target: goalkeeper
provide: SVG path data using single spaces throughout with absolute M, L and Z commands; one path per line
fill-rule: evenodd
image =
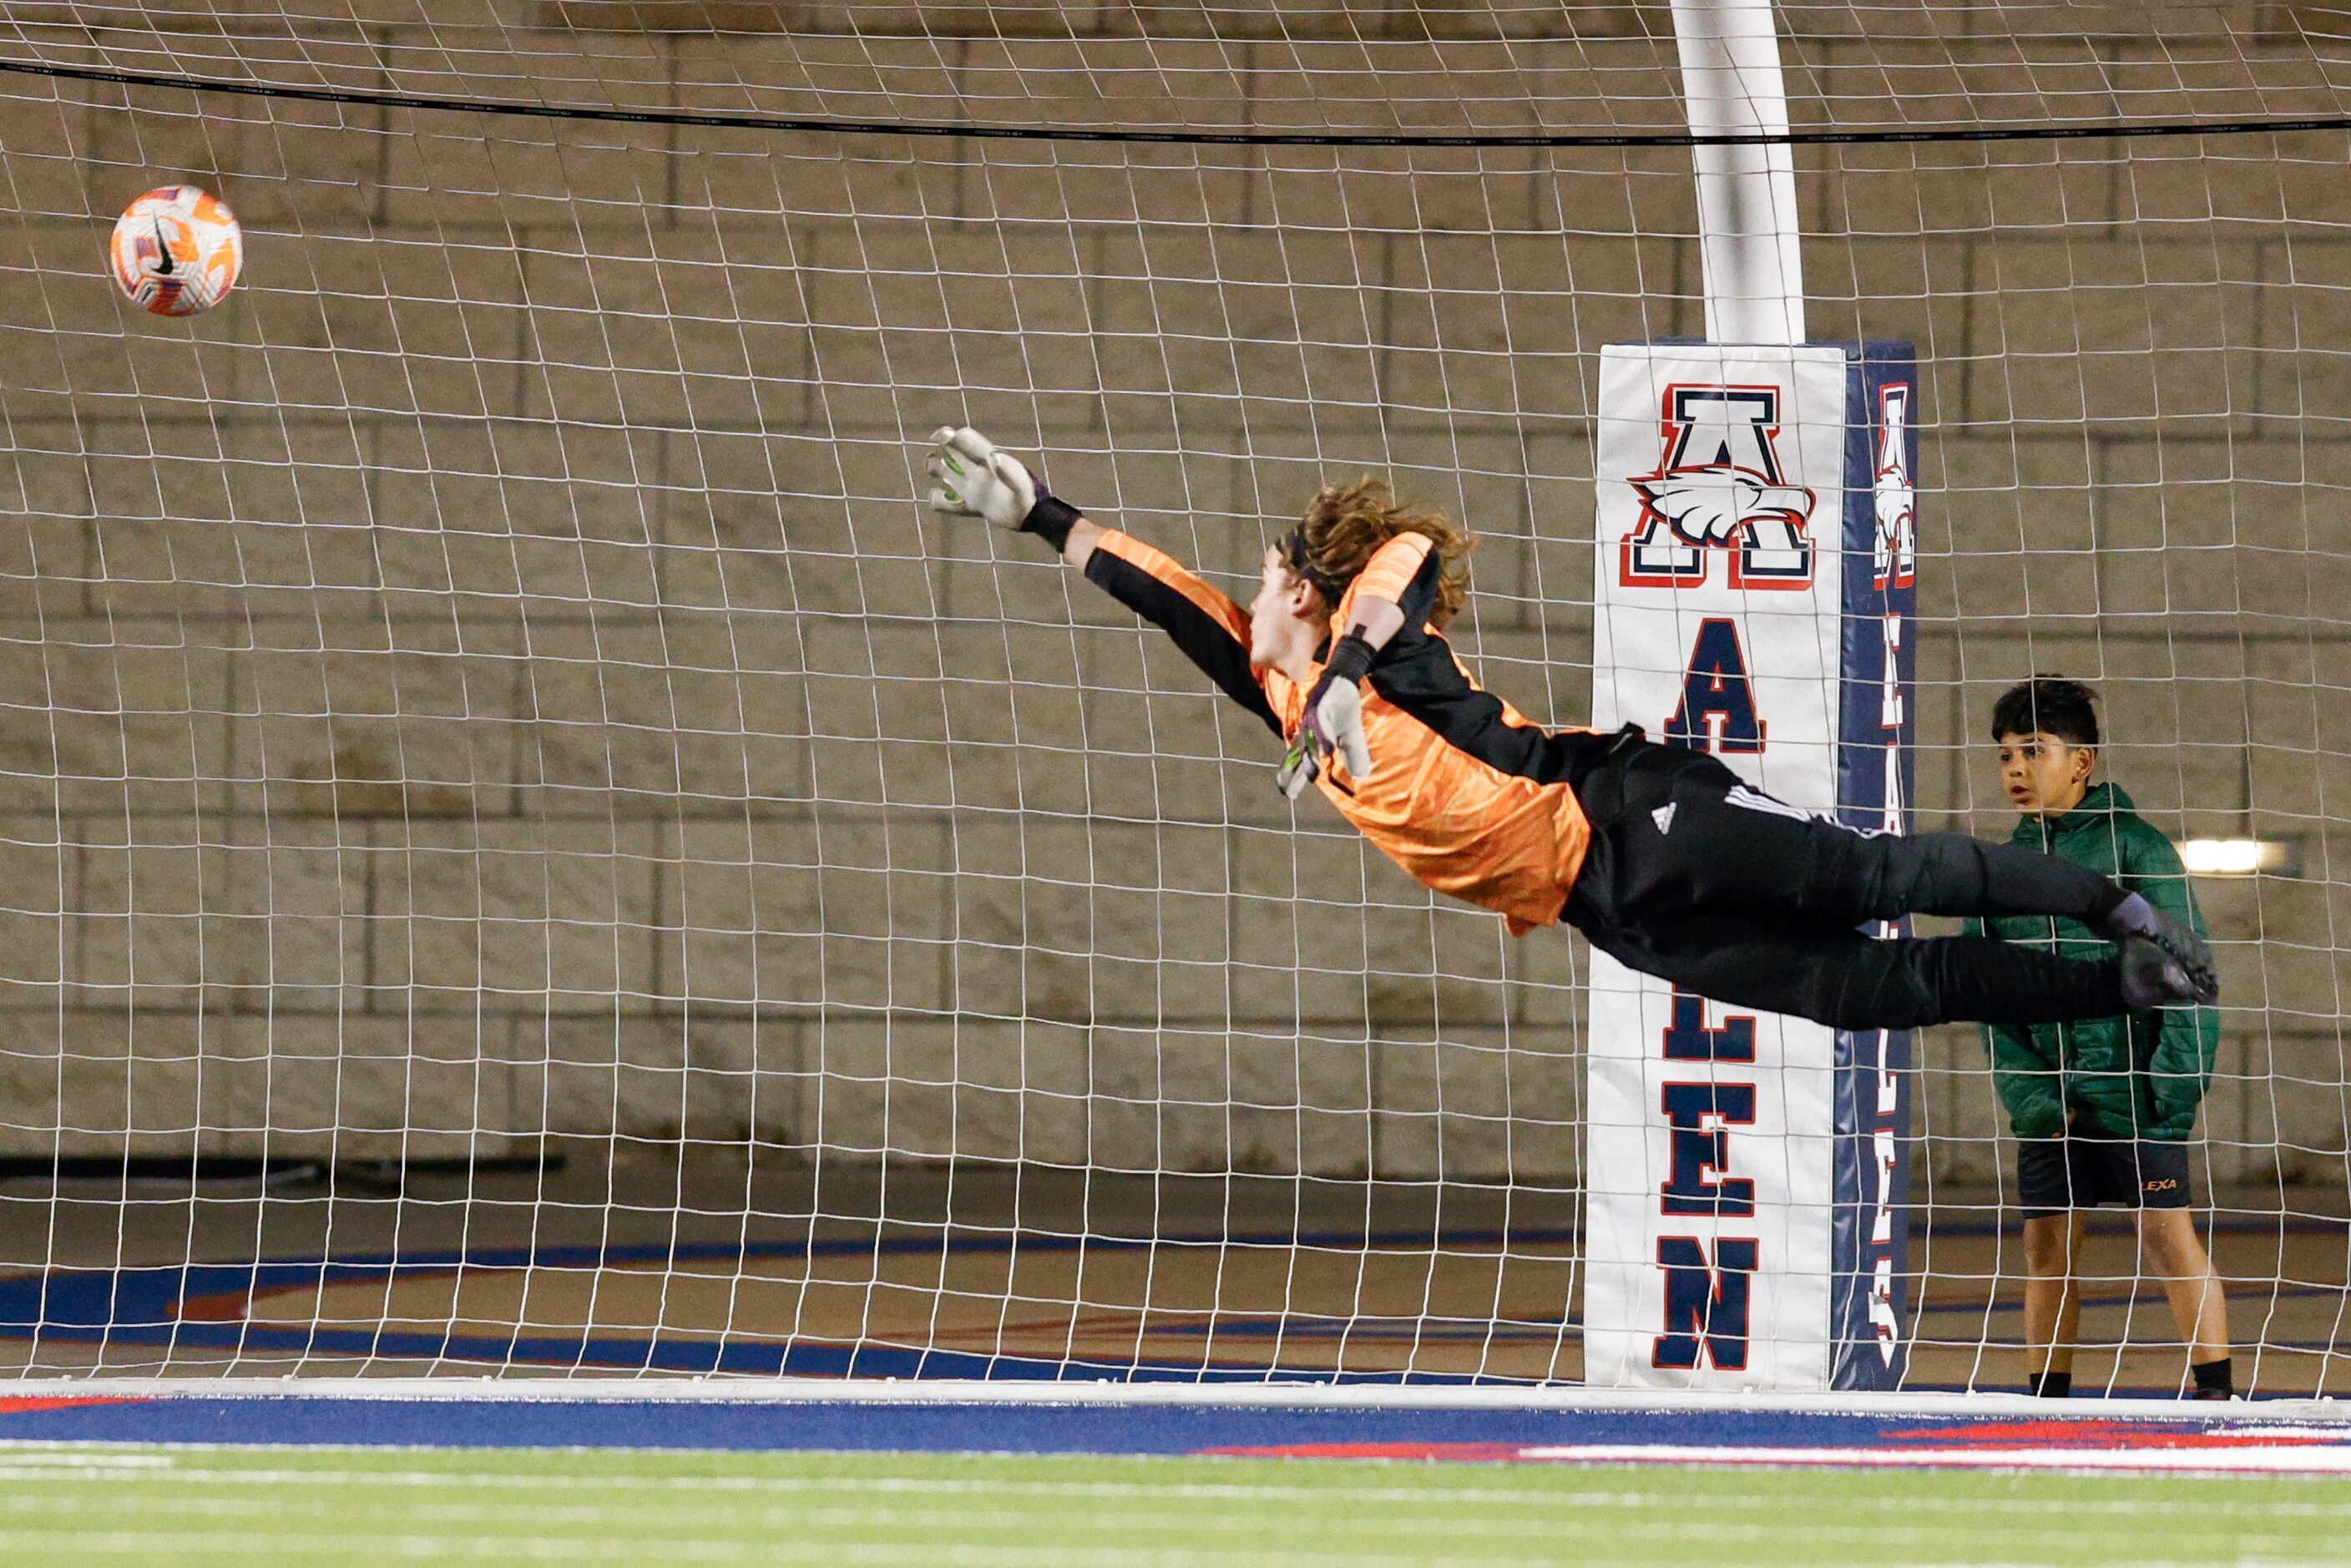
M 1291 745 L 1279 781 L 1293 798 L 1310 782 L 1381 851 L 1428 887 L 1501 914 L 1512 936 L 1564 920 L 1626 966 L 1725 1003 L 1800 1016 L 1844 1029 L 1908 1028 L 1953 1019 L 2025 1023 L 2090 1018 L 2218 994 L 2208 949 L 2195 933 L 2098 873 L 2037 852 L 1952 835 L 1878 838 L 1845 829 L 1750 789 L 1708 754 L 1646 741 L 1634 726 L 1614 733 L 1540 727 L 1471 681 L 1442 634 L 1465 596 L 1467 538 L 1439 515 L 1404 508 L 1374 481 L 1318 493 L 1299 525 L 1262 557 L 1259 587 L 1248 611 L 1154 548 L 1087 519 L 975 430 L 946 428 L 933 438 L 931 507 L 1035 535 L 1094 583 L 1161 628 L 1217 685 Z M 1958 915 L 2053 915 L 2079 921 L 2117 944 L 2116 959 L 2090 964 L 1980 936 L 1875 940 L 1855 927 L 1915 913 Z

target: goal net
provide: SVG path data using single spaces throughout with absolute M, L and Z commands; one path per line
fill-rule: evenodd
M 1276 793 L 1277 743 L 1134 616 L 1025 539 L 921 507 L 928 433 L 966 422 L 1039 463 L 1058 494 L 1248 598 L 1262 552 L 1322 483 L 1375 474 L 1474 530 L 1473 596 L 1449 635 L 1478 680 L 1544 723 L 1592 713 L 1595 412 L 1602 346 L 1706 335 L 1690 151 L 1669 16 L 1652 5 L 902 6 L 422 0 L 342 9 L 65 4 L 12 7 L 0 56 L 0 1356 L 28 1372 L 767 1372 L 988 1376 L 1573 1380 L 1580 1377 L 1587 950 L 1562 927 L 1524 936 L 1411 882 L 1321 804 Z M 1988 732 L 1992 699 L 2035 672 L 2094 683 L 2108 732 L 2099 767 L 2168 838 L 2217 841 L 2194 883 L 2224 966 L 2220 1051 L 2189 1149 L 2196 1217 L 2228 1284 L 2240 1387 L 2342 1389 L 2346 1084 L 2332 849 L 2351 749 L 2341 667 L 2351 306 L 2341 28 L 2311 6 L 1789 6 L 1782 11 L 1810 338 L 1907 340 L 1917 362 L 1917 825 L 2009 834 Z M 2023 1371 L 2015 1151 L 1977 1030 L 1922 1034 L 1910 1074 L 1912 1385 L 2011 1388 Z M 107 229 L 141 192 L 183 182 L 216 192 L 245 224 L 245 276 L 225 304 L 175 322 L 124 304 L 104 272 Z M 2087 1238 L 2077 1388 L 2179 1388 L 2185 1366 L 2161 1279 L 2117 1213 Z

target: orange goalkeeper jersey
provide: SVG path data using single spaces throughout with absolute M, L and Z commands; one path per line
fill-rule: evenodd
M 1583 730 L 1546 730 L 1476 685 L 1442 636 L 1425 624 L 1435 601 L 1439 563 L 1425 536 L 1405 533 L 1383 544 L 1334 611 L 1331 627 L 1343 629 L 1359 595 L 1390 599 L 1405 610 L 1405 626 L 1381 652 L 1365 682 L 1363 721 L 1373 766 L 1369 778 L 1352 779 L 1334 757 L 1316 779 L 1326 799 L 1385 854 L 1431 889 L 1502 914 L 1512 936 L 1557 921 L 1582 864 L 1591 831 L 1571 781 L 1611 737 Z M 1303 687 L 1279 671 L 1249 663 L 1248 618 L 1238 603 L 1158 550 L 1118 531 L 1105 529 L 1085 568 L 1087 578 L 1162 628 L 1217 685 L 1286 740 L 1295 737 L 1318 664 Z

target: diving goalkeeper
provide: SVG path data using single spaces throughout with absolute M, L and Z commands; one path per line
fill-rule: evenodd
M 1564 920 L 1619 962 L 1716 1000 L 1855 1029 L 1907 1029 L 1955 1019 L 2022 1024 L 2089 1018 L 2218 997 L 2210 950 L 2194 932 L 2097 873 L 2034 852 L 1958 835 L 1874 836 L 1847 829 L 1756 791 L 1708 753 L 1646 741 L 1634 726 L 1614 733 L 1538 727 L 1472 681 L 1442 634 L 1465 598 L 1468 539 L 1440 515 L 1405 508 L 1374 481 L 1319 492 L 1298 526 L 1263 555 L 1259 591 L 1247 611 L 1157 549 L 1086 518 L 974 429 L 947 428 L 933 437 L 931 507 L 1036 536 L 1098 586 L 1161 628 L 1218 687 L 1291 745 L 1278 781 L 1294 799 L 1310 782 L 1374 845 L 1429 888 L 1499 913 L 1513 936 Z M 1879 940 L 1855 927 L 1913 914 L 1982 916 L 2031 914 L 2074 918 L 2117 945 L 2113 961 L 2086 963 L 1980 936 Z

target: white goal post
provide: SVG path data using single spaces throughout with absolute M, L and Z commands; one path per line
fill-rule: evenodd
M 1873 831 L 1907 832 L 1913 671 L 1903 631 L 1915 615 L 1916 350 L 1896 343 L 1805 346 L 1801 240 L 1791 148 L 1775 141 L 1693 147 L 1708 342 L 1609 345 L 1601 357 L 1595 466 L 1593 725 L 1636 724 L 1656 737 L 1708 751 L 1777 799 Z M 1805 1390 L 1900 1387 L 1907 1363 L 1907 1031 L 1851 1031 L 1721 1006 L 1591 954 L 1584 1379 L 1591 1385 Z M 1690 130 L 1698 136 L 1786 136 L 1789 116 L 1770 0 L 1677 0 L 1673 12 Z M 1691 542 L 1650 497 L 1687 486 L 1754 499 L 1726 546 Z

